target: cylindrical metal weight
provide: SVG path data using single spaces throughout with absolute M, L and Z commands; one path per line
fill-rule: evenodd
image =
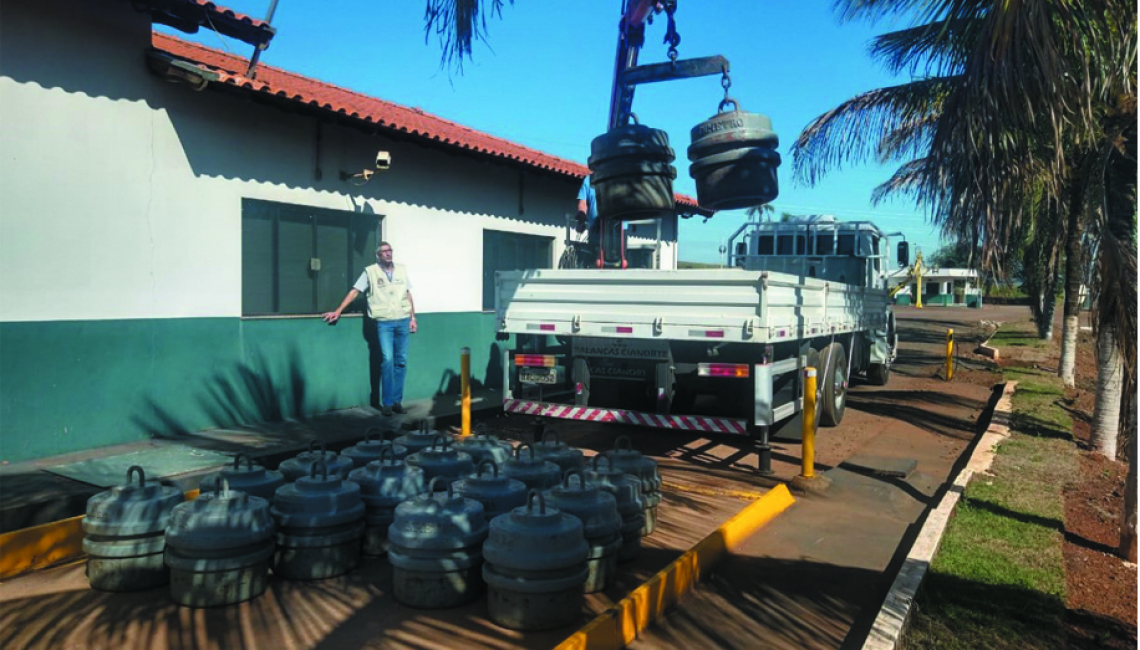
M 515 508 L 526 504 L 527 488 L 521 481 L 505 476 L 500 476 L 498 466 L 493 460 L 484 460 L 479 465 L 477 472 L 468 477 L 452 483 L 456 494 L 479 501 L 484 507 L 484 516 L 488 521 Z M 494 474 L 485 474 L 484 469 L 489 467 Z
M 474 463 L 470 455 L 450 448 L 453 439 L 448 436 L 438 435 L 430 448 L 424 449 L 409 455 L 404 461 L 410 466 L 422 468 L 426 480 L 430 482 L 437 477 L 445 480 L 445 486 L 474 472 L 475 468 Z
M 584 587 L 584 593 L 593 593 L 604 590 L 611 584 L 616 574 L 618 555 L 622 542 L 621 534 L 622 520 L 615 496 L 599 487 L 586 483 L 582 470 L 570 470 L 565 475 L 562 484 L 545 492 L 547 504 L 579 519 L 583 525 L 583 533 L 590 550 L 588 561 L 589 574 Z
M 360 561 L 361 541 L 365 527 L 365 508 L 358 485 L 329 472 L 324 460 L 313 463 L 309 475 L 279 488 L 275 495 L 271 511 L 277 526 L 273 571 L 277 575 L 289 580 L 316 580 L 341 575 L 355 568 Z
M 164 532 L 176 505 L 184 501 L 184 494 L 176 487 L 163 485 L 157 481 L 148 481 L 141 466 L 133 466 L 128 469 L 126 483 L 92 496 L 87 503 L 86 515 L 82 523 L 85 533 L 83 548 L 88 555 L 86 573 L 92 588 L 105 591 L 120 592 L 147 589 L 167 584 L 170 575 L 163 561 L 165 545 Z M 133 484 L 132 477 L 137 473 L 139 482 Z
M 624 435 L 617 438 L 609 457 L 612 467 L 640 480 L 642 488 L 642 497 L 645 503 L 645 525 L 642 531 L 642 536 L 647 536 L 653 533 L 656 527 L 657 509 L 662 499 L 660 490 L 661 480 L 656 462 L 632 448 L 632 443 L 629 437 Z
M 778 196 L 777 169 L 781 161 L 777 151 L 778 139 L 767 116 L 740 111 L 734 99 L 725 99 L 717 114 L 691 129 L 692 142 L 688 149 L 688 156 L 691 162 L 690 174 L 696 181 L 698 202 L 704 207 L 715 210 L 725 210 L 751 207 L 770 202 Z M 734 110 L 726 110 L 730 104 Z
M 544 490 L 559 484 L 561 480 L 561 471 L 558 465 L 536 456 L 533 446 L 526 444 L 522 444 L 515 448 L 514 455 L 502 466 L 502 472 L 505 476 L 516 479 L 524 483 L 528 489 L 535 489 Z M 524 459 L 523 454 L 524 449 L 529 452 L 529 456 Z
M 423 492 L 426 488 L 423 469 L 407 466 L 405 462 L 395 459 L 391 448 L 385 448 L 382 452 L 382 460 L 372 461 L 365 467 L 352 470 L 348 478 L 359 485 L 366 508 L 366 528 L 363 543 L 363 555 L 374 557 L 386 554 L 388 546 L 388 528 L 394 520 L 395 509 L 401 503 Z
M 641 494 L 641 481 L 619 470 L 613 469 L 609 451 L 593 456 L 590 469 L 583 472 L 587 482 L 615 496 L 619 513 L 623 519 L 621 529 L 622 545 L 619 551 L 619 562 L 626 562 L 634 559 L 640 553 L 642 532 L 645 524 L 645 506 Z
M 396 444 L 389 438 L 396 438 L 396 432 L 391 430 L 382 432 L 379 428 L 374 427 L 366 430 L 364 434 L 364 440 L 351 447 L 344 449 L 341 454 L 351 459 L 355 468 L 361 468 L 373 461 L 380 460 L 384 449 L 390 449 L 394 455 L 395 460 L 402 460 L 409 454 L 407 448 Z
M 476 433 L 475 435 L 461 439 L 453 445 L 453 449 L 469 454 L 477 466 L 485 460 L 490 460 L 500 466 L 508 460 L 512 452 L 512 447 L 510 443 L 503 441 L 492 435 L 485 433 Z
M 286 482 L 283 474 L 276 471 L 268 470 L 264 467 L 254 464 L 251 457 L 245 453 L 240 453 L 235 456 L 233 467 L 223 469 L 217 474 L 206 476 L 199 484 L 200 493 L 215 492 L 220 488 L 221 479 L 225 479 L 231 489 L 268 500 L 272 499 L 276 489 Z M 244 458 L 245 464 L 241 465 Z
M 444 434 L 435 429 L 435 417 L 428 417 L 420 422 L 420 429 L 417 431 L 411 431 L 395 439 L 393 443 L 402 446 L 408 450 L 408 455 L 413 454 L 425 449 L 432 447 L 438 437 L 442 435 L 446 436 L 449 440 L 454 440 L 454 436 L 448 434 Z
M 431 609 L 455 607 L 474 600 L 482 593 L 484 586 L 481 570 L 483 563 L 482 548 L 488 529 L 481 504 L 477 501 L 456 495 L 451 485 L 446 485 L 446 491 L 436 493 L 435 488 L 444 486 L 445 480 L 436 477 L 426 492 L 397 506 L 393 523 L 389 528 L 389 560 L 393 567 L 393 595 L 398 602 L 407 606 Z
M 230 489 L 226 478 L 222 478 L 216 491 L 201 494 L 196 500 L 177 505 L 165 533 L 166 542 L 165 561 L 171 572 L 171 597 L 177 604 L 192 607 L 211 607 L 235 604 L 249 600 L 263 593 L 268 583 L 269 564 L 274 552 L 274 522 L 266 499 Z
M 310 476 L 314 462 L 320 460 L 324 462 L 330 475 L 334 475 L 341 479 L 346 478 L 348 473 L 353 467 L 353 461 L 349 458 L 333 452 L 325 450 L 324 443 L 317 440 L 310 440 L 307 451 L 302 452 L 295 457 L 282 462 L 278 468 L 288 482 L 293 482 L 303 477 Z
M 664 131 L 637 124 L 630 124 L 609 131 L 593 140 L 588 164 L 591 170 L 591 187 L 595 190 L 598 215 L 606 219 L 629 220 L 660 218 L 673 213 L 675 206 L 673 187 L 676 171 L 671 164 L 675 156 Z
M 587 560 L 589 553 L 580 519 L 546 505 L 543 495 L 539 490 L 530 490 L 528 504 L 492 520 L 489 534 L 483 550 L 486 561 L 482 573 L 488 587 L 488 611 L 491 619 L 501 626 L 521 630 L 540 630 L 563 626 L 579 619 L 584 601 L 583 587 L 588 575 Z M 533 507 L 537 498 L 538 508 Z
M 567 471 L 584 469 L 585 461 L 582 451 L 571 447 L 560 441 L 558 434 L 543 427 L 543 432 L 538 442 L 534 444 L 535 455 L 558 465 L 563 476 Z

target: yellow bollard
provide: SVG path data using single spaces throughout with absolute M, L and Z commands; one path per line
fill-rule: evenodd
M 946 375 L 947 381 L 952 380 L 954 367 L 953 352 L 954 344 L 953 333 L 953 329 L 948 329 L 947 332 L 946 357 Z
M 802 423 L 802 476 L 808 479 L 815 478 L 814 465 L 815 425 L 816 409 L 817 373 L 815 368 L 809 367 L 805 369 Z
M 465 347 L 461 349 L 461 436 L 471 436 L 471 397 L 470 374 L 470 349 Z

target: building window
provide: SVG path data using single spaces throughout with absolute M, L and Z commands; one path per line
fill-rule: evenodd
M 495 309 L 495 272 L 502 271 L 532 269 L 552 269 L 552 237 L 546 237 L 491 230 L 483 230 L 483 310 L 491 310 Z
M 375 250 L 379 237 L 381 217 L 373 215 L 250 199 L 242 199 L 242 312 L 244 316 L 315 314 L 334 309 L 366 266 L 375 262 Z

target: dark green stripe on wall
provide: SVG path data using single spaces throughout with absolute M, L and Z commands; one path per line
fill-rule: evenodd
M 271 319 L 203 318 L 99 321 L 67 321 L 0 323 L 0 459 L 12 462 L 150 438 L 173 438 L 215 427 L 280 419 L 369 404 L 369 352 L 362 318 L 346 318 L 333 327 L 317 319 Z M 459 348 L 471 347 L 473 380 L 496 388 L 502 382 L 498 352 L 504 344 L 495 342 L 493 313 L 442 313 L 420 315 L 420 332 L 411 337 L 405 401 L 458 394 Z

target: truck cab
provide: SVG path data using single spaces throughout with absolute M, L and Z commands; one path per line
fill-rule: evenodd
M 778 222 L 752 222 L 741 227 L 730 239 L 726 266 L 752 270 L 764 270 L 870 288 L 885 288 L 889 253 L 887 237 L 875 224 L 866 221 L 840 222 L 830 215 L 816 215 Z

